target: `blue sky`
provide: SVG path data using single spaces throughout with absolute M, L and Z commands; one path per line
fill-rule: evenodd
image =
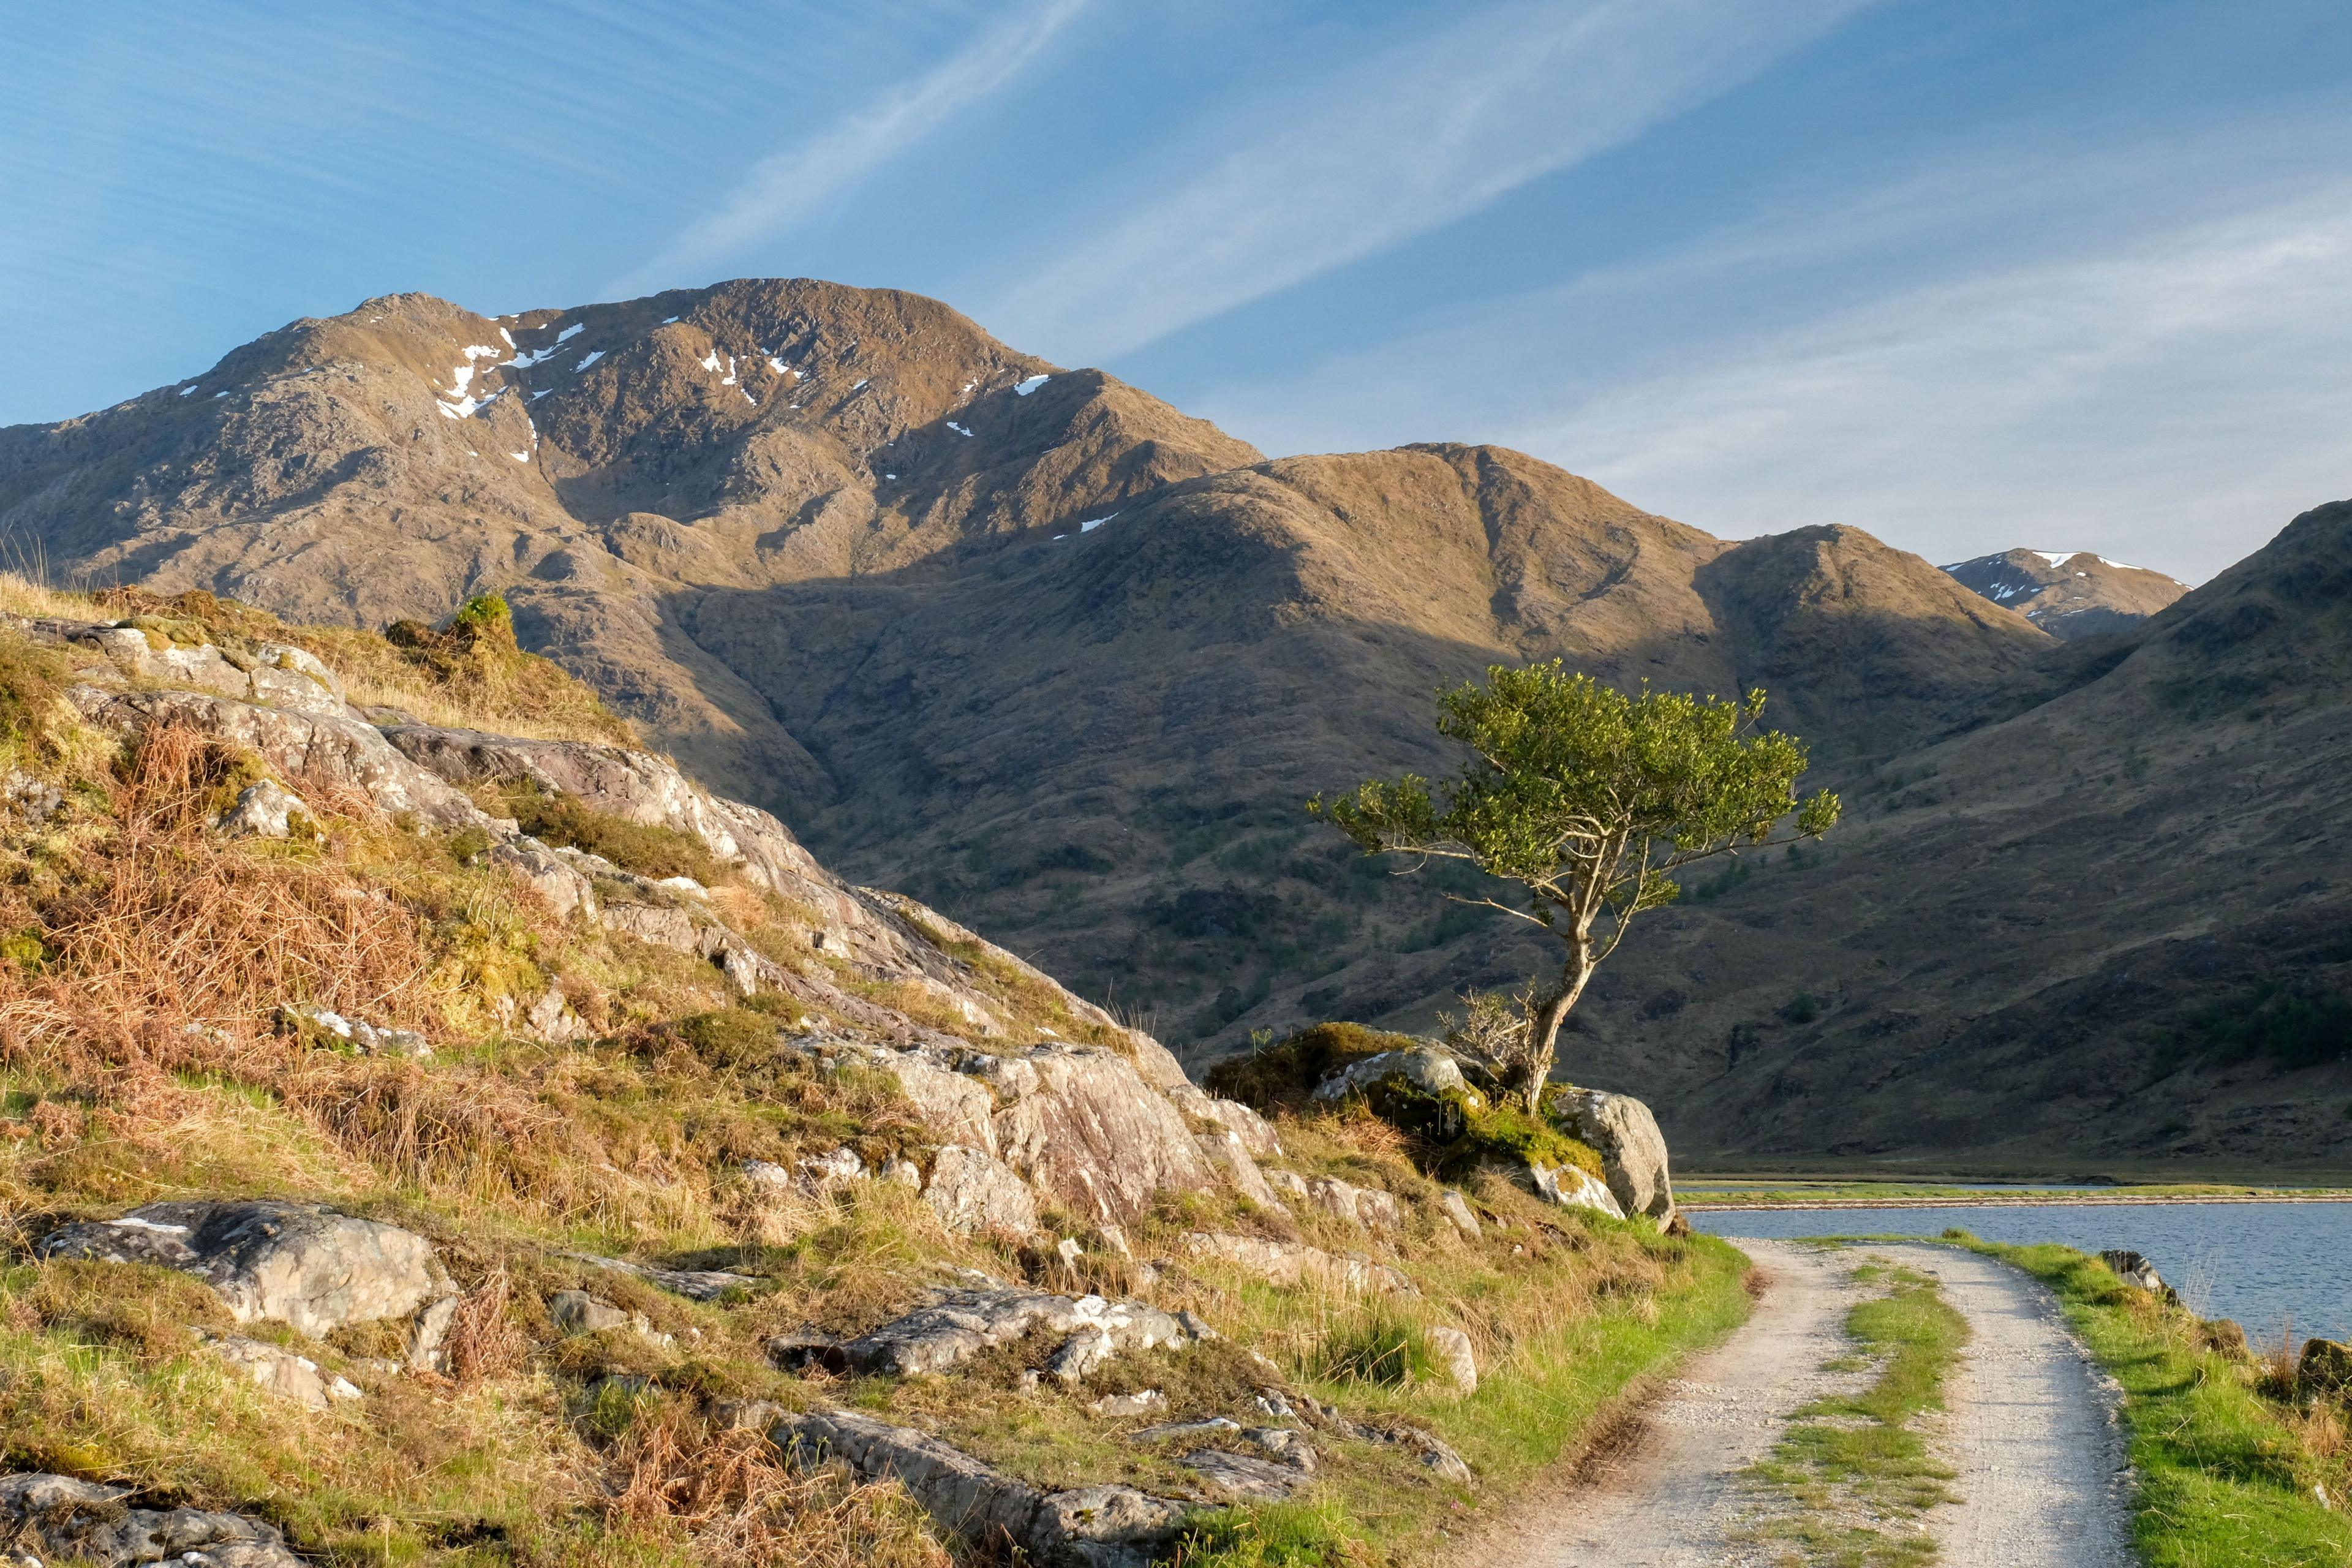
M 2301 508 L 2352 494 L 2352 10 L 2338 0 L 1466 0 L 1441 5 L 1196 0 L 869 0 L 855 5 L 52 4 L 12 5 L 0 77 L 0 423 L 62 418 L 192 374 L 264 330 L 384 292 L 421 289 L 493 314 L 755 274 L 812 275 L 939 295 L 1015 345 L 1068 364 L 1099 364 L 1278 454 L 1444 439 L 1501 441 L 1588 474 L 1639 504 L 1727 536 L 1844 521 L 1942 562 L 2015 545 L 2086 549 L 2199 581 L 2260 543 Z

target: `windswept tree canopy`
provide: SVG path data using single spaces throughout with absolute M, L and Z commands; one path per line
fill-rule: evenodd
M 1527 908 L 1492 899 L 1475 900 L 1551 929 L 1570 949 L 1559 987 L 1531 1006 L 1543 1068 L 1548 1073 L 1552 1038 L 1594 967 L 1614 951 L 1634 916 L 1677 897 L 1676 870 L 1714 855 L 1824 834 L 1838 817 L 1839 798 L 1825 790 L 1800 802 L 1795 785 L 1808 764 L 1803 744 L 1784 733 L 1757 730 L 1766 698 L 1759 689 L 1739 701 L 1647 689 L 1628 695 L 1552 661 L 1522 668 L 1490 668 L 1485 686 L 1470 683 L 1442 696 L 1438 730 L 1472 751 L 1459 775 L 1435 792 L 1418 776 L 1365 784 L 1349 795 L 1307 803 L 1368 852 L 1458 858 L 1525 889 Z

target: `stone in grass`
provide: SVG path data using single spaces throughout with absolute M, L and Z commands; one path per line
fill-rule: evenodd
M 1199 1476 L 1206 1489 L 1221 1500 L 1234 1501 L 1277 1501 L 1286 1500 L 1309 1479 L 1309 1472 L 1276 1460 L 1262 1459 L 1221 1449 L 1202 1448 L 1184 1454 L 1181 1463 Z
M 111 1568 L 178 1560 L 195 1568 L 303 1568 L 301 1560 L 286 1548 L 280 1532 L 268 1523 L 241 1515 L 184 1508 L 163 1510 L 131 1507 L 132 1488 L 95 1483 L 51 1474 L 31 1473 L 0 1477 L 0 1538 L 20 1552 Z
M 2161 1295 L 2167 1293 L 2168 1289 L 2151 1261 L 2137 1251 L 2125 1249 L 2110 1249 L 2100 1252 L 2100 1259 L 2116 1276 L 2128 1285 Z
M 1045 1491 L 1004 1474 L 934 1437 L 855 1411 L 827 1410 L 780 1416 L 769 1429 L 771 1440 L 802 1465 L 839 1458 L 866 1479 L 895 1479 L 938 1523 L 988 1549 L 1010 1542 L 1044 1568 L 1145 1568 L 1181 1531 L 1187 1510 L 1182 1504 L 1117 1484 Z
M 144 1205 L 112 1220 L 68 1225 L 44 1237 L 36 1248 L 42 1258 L 155 1265 L 192 1275 L 211 1286 L 237 1321 L 280 1321 L 313 1340 L 348 1325 L 411 1316 L 410 1361 L 416 1367 L 437 1367 L 440 1348 L 457 1303 L 457 1294 L 428 1240 L 404 1229 L 313 1205 L 259 1199 L 247 1202 L 171 1201 Z
M 207 1338 L 206 1350 L 248 1377 L 255 1386 L 318 1412 L 329 1409 L 333 1402 L 362 1398 L 362 1390 L 341 1376 L 330 1376 L 311 1360 L 281 1347 L 239 1336 Z
M 287 1004 L 280 1006 L 279 1015 L 289 1032 L 312 1043 L 331 1047 L 344 1045 L 362 1055 L 379 1055 L 421 1058 L 432 1056 L 430 1045 L 420 1032 L 370 1025 L 312 1004 Z
M 1424 1340 L 1435 1359 L 1443 1365 L 1460 1392 L 1465 1395 L 1475 1393 L 1478 1384 L 1478 1375 L 1473 1345 L 1465 1332 L 1454 1328 L 1439 1326 L 1424 1330 Z
M 245 788 L 215 821 L 214 829 L 224 837 L 287 839 L 299 830 L 308 831 L 305 820 L 311 815 L 304 802 L 273 780 L 263 780 Z
M 1160 1389 L 1147 1389 L 1131 1394 L 1107 1395 L 1091 1402 L 1087 1408 L 1095 1415 L 1106 1418 L 1120 1418 L 1151 1414 L 1165 1407 L 1168 1401 Z
M 1479 1221 L 1460 1191 L 1448 1187 L 1440 1198 L 1440 1207 L 1443 1214 L 1466 1239 L 1476 1240 L 1482 1236 Z

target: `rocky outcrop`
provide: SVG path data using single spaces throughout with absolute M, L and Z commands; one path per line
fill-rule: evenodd
M 984 1152 L 950 1144 L 937 1151 L 922 1188 L 923 1197 L 950 1229 L 966 1233 L 998 1229 L 1023 1236 L 1039 1229 L 1034 1190 L 1009 1167 Z
M 1662 1227 L 1671 1220 L 1675 1212 L 1666 1143 L 1648 1106 L 1630 1096 L 1591 1089 L 1572 1089 L 1558 1097 L 1550 1108 L 1552 1116 L 1567 1131 L 1601 1155 L 1607 1185 L 1624 1216 L 1646 1215 Z
M 2352 1390 L 2352 1345 L 2315 1337 L 2305 1343 L 2298 1362 L 2296 1380 L 2298 1389 L 2313 1395 L 2334 1396 Z
M 66 695 L 87 721 L 116 734 L 133 737 L 159 724 L 178 722 L 250 752 L 288 778 L 319 776 L 356 787 L 383 812 L 445 827 L 490 826 L 490 819 L 467 796 L 396 752 L 373 727 L 356 718 L 271 707 L 198 691 L 181 689 L 115 691 L 86 684 L 70 687 Z
M 1333 1254 L 1306 1244 L 1232 1234 L 1194 1232 L 1185 1235 L 1181 1247 L 1189 1258 L 1228 1264 L 1276 1285 L 1288 1286 L 1308 1283 L 1359 1293 L 1418 1294 L 1410 1279 L 1395 1268 L 1365 1258 Z
M 992 1348 L 1034 1333 L 1059 1334 L 1064 1340 L 1050 1357 L 1049 1369 L 1060 1383 L 1075 1384 L 1114 1355 L 1163 1344 L 1186 1344 L 1203 1337 L 1202 1328 L 1138 1301 L 1110 1301 L 1097 1295 L 1073 1297 L 1021 1289 L 992 1282 L 936 1291 L 930 1302 L 841 1346 L 821 1358 L 856 1371 L 908 1376 L 945 1372 Z
M 780 1415 L 769 1429 L 771 1439 L 803 1464 L 839 1458 L 866 1479 L 896 1479 L 940 1526 L 982 1550 L 1014 1545 L 1045 1568 L 1142 1568 L 1180 1531 L 1187 1510 L 1181 1504 L 1116 1484 L 1051 1492 L 1017 1480 L 928 1435 L 851 1411 L 834 1410 Z
M 335 1047 L 347 1047 L 357 1054 L 425 1058 L 432 1055 L 429 1042 L 417 1031 L 382 1026 L 348 1017 L 323 1007 L 309 1004 L 286 1004 L 278 1009 L 281 1028 L 311 1044 Z
M 89 1482 L 51 1474 L 33 1473 L 0 1477 L 0 1541 L 40 1558 L 66 1559 L 106 1568 L 128 1568 L 133 1564 L 177 1562 L 193 1568 L 303 1568 L 275 1526 L 241 1515 L 184 1508 L 163 1510 L 131 1506 L 135 1489 Z
M 412 1317 L 411 1362 L 422 1367 L 435 1363 L 457 1297 L 429 1242 L 407 1230 L 316 1205 L 267 1200 L 248 1202 L 173 1201 L 148 1205 L 112 1220 L 68 1225 L 48 1234 L 37 1246 L 39 1257 L 156 1265 L 189 1274 L 209 1284 L 239 1322 L 278 1320 L 314 1340 L 349 1324 Z
M 1456 1091 L 1467 1097 L 1474 1106 L 1483 1104 L 1483 1099 L 1467 1081 L 1457 1061 L 1450 1053 L 1431 1045 L 1412 1048 L 1386 1051 L 1350 1063 L 1328 1076 L 1313 1091 L 1313 1100 L 1331 1102 L 1369 1089 L 1393 1075 L 1418 1090 L 1435 1096 Z
M 2169 1289 L 2151 1261 L 2135 1250 L 2110 1249 L 2099 1253 L 2100 1260 L 2120 1279 L 2136 1288 L 2162 1295 Z
M 246 787 L 215 822 L 215 830 L 228 837 L 255 837 L 284 840 L 292 836 L 296 824 L 310 816 L 308 807 L 299 798 L 273 781 L 264 780 Z

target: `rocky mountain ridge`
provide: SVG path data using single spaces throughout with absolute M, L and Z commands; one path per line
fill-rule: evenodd
M 2128 628 L 2166 607 L 2188 591 L 2188 585 L 2151 570 L 2112 562 L 2087 552 L 2058 552 L 2015 549 L 1942 567 L 1951 576 L 1989 600 L 2019 612 L 2044 630 L 2064 640 Z

